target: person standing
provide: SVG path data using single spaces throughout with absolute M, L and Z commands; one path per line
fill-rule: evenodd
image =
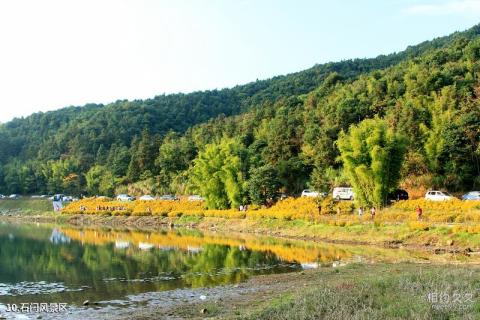
M 363 206 L 360 206 L 358 209 L 358 214 L 361 218 L 362 217 L 364 213 L 364 209 Z
M 423 211 L 421 207 L 418 204 L 416 208 L 417 220 L 422 220 Z
M 372 220 L 373 220 L 376 214 L 376 208 L 377 207 L 373 206 L 370 211 Z

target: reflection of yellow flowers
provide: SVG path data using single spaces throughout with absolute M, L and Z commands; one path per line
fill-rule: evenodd
M 284 240 L 274 240 L 272 239 L 264 240 L 260 238 L 247 236 L 240 238 L 229 238 L 219 235 L 205 235 L 181 234 L 176 232 L 156 233 L 147 233 L 132 231 L 106 231 L 94 229 L 85 229 L 81 230 L 68 228 L 64 228 L 59 230 L 70 238 L 85 243 L 99 245 L 113 243 L 116 241 L 128 242 L 137 247 L 140 243 L 148 243 L 160 247 L 174 247 L 186 250 L 193 247 L 201 247 L 208 244 L 226 245 L 234 247 L 239 247 L 255 251 L 271 252 L 284 261 L 304 263 L 313 262 L 327 262 L 344 259 L 350 257 L 351 253 L 339 248 L 304 242 L 292 242 Z

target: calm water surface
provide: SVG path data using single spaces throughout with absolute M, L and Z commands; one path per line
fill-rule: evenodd
M 0 304 L 28 302 L 62 302 L 79 306 L 84 300 L 97 301 L 120 300 L 130 295 L 183 288 L 207 287 L 241 282 L 253 275 L 291 272 L 306 268 L 335 267 L 352 262 L 397 261 L 428 261 L 432 258 L 427 253 L 356 246 L 345 246 L 262 237 L 207 234 L 190 230 L 176 230 L 149 232 L 127 230 L 91 229 L 56 226 L 4 224 L 0 225 Z

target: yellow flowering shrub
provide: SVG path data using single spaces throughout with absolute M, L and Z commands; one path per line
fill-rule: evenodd
M 204 216 L 206 217 L 227 218 L 234 218 L 241 219 L 245 218 L 246 214 L 246 212 L 241 211 L 234 209 L 230 209 L 228 210 L 205 210 L 204 212 Z
M 451 223 L 480 222 L 480 202 L 476 201 L 462 201 L 458 199 L 454 199 L 447 201 L 432 201 L 424 199 L 412 200 L 400 201 L 391 206 L 390 210 L 381 217 L 387 221 L 412 221 L 417 219 L 415 211 L 418 205 L 423 211 L 422 220 L 440 223 Z
M 303 197 L 301 198 L 289 198 L 282 200 L 278 202 L 270 208 L 262 208 L 257 210 L 253 210 L 249 209 L 246 213 L 246 217 L 254 219 L 263 218 L 272 218 L 288 220 L 301 219 L 309 220 L 313 220 L 319 213 L 318 206 L 314 198 Z
M 134 208 L 134 204 L 130 202 L 113 201 L 107 198 L 87 198 L 79 201 L 73 202 L 64 207 L 62 210 L 63 213 L 74 214 L 102 214 L 125 215 L 129 215 L 133 212 Z
M 242 219 L 244 218 L 257 219 L 306 220 L 336 226 L 350 226 L 372 221 L 368 208 L 365 209 L 364 215 L 360 217 L 356 213 L 354 204 L 350 201 L 335 201 L 329 197 L 319 202 L 316 198 L 303 197 L 299 198 L 288 198 L 278 202 L 270 208 L 250 206 L 247 211 L 241 211 L 237 209 L 221 210 L 207 210 L 202 202 L 190 202 L 185 200 L 175 201 L 138 201 L 128 202 L 114 201 L 103 198 L 90 198 L 71 203 L 64 208 L 63 212 L 69 214 L 96 214 L 149 216 L 148 215 L 171 217 L 189 216 Z M 378 211 L 374 219 L 374 223 L 383 224 L 410 223 L 409 227 L 413 230 L 421 230 L 425 228 L 422 223 L 475 224 L 480 223 L 480 202 L 455 200 L 434 202 L 422 199 L 400 201 L 388 208 Z M 422 221 L 418 221 L 415 210 L 418 205 L 423 209 Z M 475 229 L 469 228 L 465 232 L 472 233 Z
M 163 200 L 147 201 L 134 201 L 130 202 L 112 201 L 102 198 L 88 198 L 68 204 L 62 211 L 63 213 L 74 214 L 101 214 L 124 215 L 135 215 L 139 216 L 152 215 L 166 216 L 170 214 L 172 216 L 180 216 L 183 214 L 188 214 L 197 215 L 205 209 L 203 202 L 193 201 L 167 201 Z
M 453 234 L 454 233 L 466 233 L 475 234 L 480 233 L 480 225 L 456 225 L 452 227 Z
M 459 211 L 463 212 L 480 209 L 480 201 L 463 201 L 455 198 L 451 200 L 445 201 L 434 201 L 423 199 L 409 200 L 399 201 L 392 205 L 392 208 L 407 210 L 415 210 L 418 205 L 424 210 L 445 211 L 453 212 L 451 211 Z

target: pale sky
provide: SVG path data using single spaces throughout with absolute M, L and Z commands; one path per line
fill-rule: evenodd
M 35 112 L 58 109 L 70 105 L 83 105 L 87 103 L 108 103 L 120 99 L 149 98 L 159 94 L 222 88 L 309 68 L 317 63 L 360 57 L 370 57 L 402 50 L 407 46 L 470 27 L 480 22 L 480 0 L 345 0 L 341 1 L 303 0 L 170 0 L 0 0 L 0 123 Z

